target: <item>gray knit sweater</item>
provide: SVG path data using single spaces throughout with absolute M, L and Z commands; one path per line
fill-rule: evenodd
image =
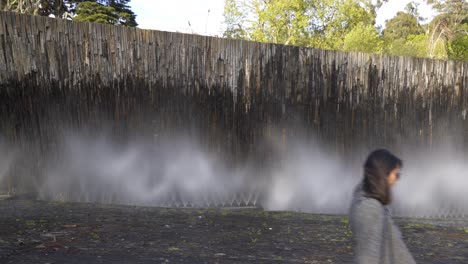
M 356 187 L 351 205 L 349 217 L 351 229 L 353 234 L 354 262 L 361 264 L 411 264 L 415 262 L 402 239 L 399 231 L 392 220 L 391 215 L 387 207 L 382 205 L 378 200 L 364 196 L 364 192 L 362 188 L 362 183 Z

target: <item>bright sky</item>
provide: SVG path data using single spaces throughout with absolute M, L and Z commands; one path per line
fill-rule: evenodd
M 427 19 L 423 23 L 430 22 L 432 18 L 436 15 L 435 11 L 431 9 L 431 7 L 426 4 L 424 0 L 390 0 L 386 3 L 378 10 L 377 15 L 377 25 L 384 27 L 385 23 L 385 20 L 388 20 L 394 17 L 398 11 L 403 11 L 408 3 L 413 1 L 420 4 L 419 9 L 420 16 Z
M 205 35 L 222 35 L 222 28 L 224 4 L 224 0 L 132 0 L 130 3 L 132 10 L 137 16 L 136 20 L 140 28 L 149 29 L 154 29 L 166 31 L 175 31 L 189 33 L 195 33 Z
M 140 28 L 161 30 L 166 31 L 175 31 L 189 33 L 195 33 L 204 35 L 221 36 L 223 27 L 222 23 L 224 19 L 223 16 L 224 0 L 132 0 L 130 4 L 137 17 L 137 21 Z M 399 11 L 404 11 L 406 4 L 412 0 L 389 0 L 389 3 L 384 4 L 378 13 L 377 20 L 377 24 L 382 26 L 385 24 L 385 20 L 390 19 Z M 413 0 L 416 2 L 421 3 L 419 7 L 421 16 L 431 19 L 435 13 L 430 7 L 425 4 L 423 0 Z

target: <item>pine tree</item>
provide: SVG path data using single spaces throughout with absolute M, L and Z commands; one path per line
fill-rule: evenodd
M 72 14 L 76 14 L 76 20 L 83 21 L 94 22 L 128 26 L 131 27 L 135 27 L 139 24 L 136 23 L 136 16 L 128 4 L 131 0 L 100 0 L 92 1 L 68 0 L 70 8 Z
M 130 0 L 24 0 L 20 1 L 16 0 L 0 0 L 0 10 L 4 10 L 22 13 L 45 16 L 52 16 L 59 18 L 65 18 L 80 21 L 103 23 L 133 27 L 137 27 L 136 17 L 135 13 L 132 11 L 129 5 Z

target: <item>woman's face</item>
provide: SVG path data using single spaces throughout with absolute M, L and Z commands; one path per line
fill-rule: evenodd
M 387 178 L 388 185 L 391 187 L 395 184 L 400 177 L 400 167 L 396 167 L 398 168 L 393 169 L 390 173 Z

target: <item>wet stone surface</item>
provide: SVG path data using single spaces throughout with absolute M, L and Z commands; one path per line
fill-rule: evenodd
M 257 209 L 175 209 L 89 204 L 47 202 L 29 200 L 0 200 L 0 263 L 352 263 L 352 251 L 347 217 L 341 216 L 318 215 L 292 212 L 269 212 Z M 418 263 L 468 263 L 468 219 L 400 219 L 396 220 L 412 253 Z

